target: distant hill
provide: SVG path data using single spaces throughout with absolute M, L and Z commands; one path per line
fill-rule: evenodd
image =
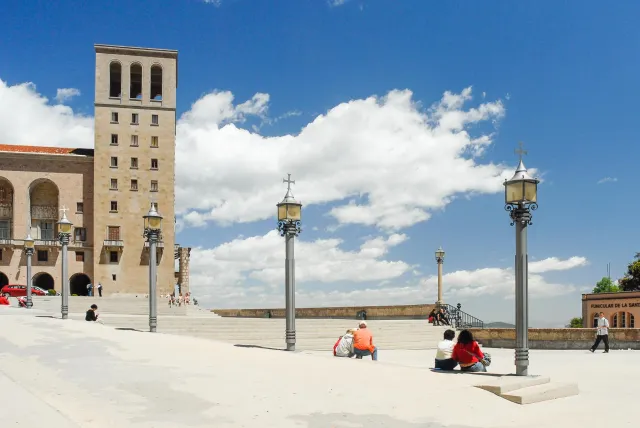
M 513 324 L 502 322 L 490 322 L 488 323 L 484 323 L 484 328 L 515 328 L 515 325 Z

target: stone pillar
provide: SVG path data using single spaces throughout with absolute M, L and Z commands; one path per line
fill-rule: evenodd
M 179 260 L 179 273 L 178 282 L 180 285 L 181 291 L 183 295 L 190 291 L 189 282 L 189 264 L 190 254 L 191 248 L 180 247 L 178 256 Z

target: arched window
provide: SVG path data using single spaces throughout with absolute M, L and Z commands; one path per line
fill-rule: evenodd
M 635 328 L 635 318 L 633 314 L 629 314 L 629 328 Z
M 135 63 L 130 66 L 130 90 L 129 97 L 132 99 L 142 99 L 142 67 L 139 63 Z
M 150 80 L 150 100 L 162 100 L 162 69 L 159 65 L 155 65 L 151 67 Z
M 627 316 L 626 312 L 621 312 L 620 315 L 620 328 L 626 328 L 626 320 Z
M 593 316 L 593 327 L 596 328 L 598 327 L 598 323 L 599 315 L 600 314 L 596 313 Z
M 121 98 L 121 81 L 122 83 L 121 74 L 121 67 L 120 63 L 116 62 L 112 62 L 110 65 L 110 82 L 109 97 L 116 98 Z
M 618 315 L 617 313 L 613 315 L 612 322 L 612 326 L 613 328 L 617 328 L 618 326 Z

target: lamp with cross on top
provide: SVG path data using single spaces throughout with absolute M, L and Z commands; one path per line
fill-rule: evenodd
M 73 225 L 66 215 L 67 208 L 64 206 L 59 210 L 62 212 L 62 216 L 58 223 L 58 237 L 62 247 L 61 255 L 62 259 L 61 269 L 62 283 L 61 296 L 62 294 L 61 313 L 62 319 L 68 319 L 68 303 L 70 287 L 69 283 L 68 266 L 68 257 L 67 252 Z
M 518 209 L 537 210 L 537 187 L 539 180 L 530 176 L 527 171 L 522 158 L 528 153 L 523 148 L 523 143 L 519 143 L 520 148 L 514 151 L 519 157 L 519 164 L 513 177 L 509 180 L 505 180 L 504 184 L 505 188 L 505 209 L 513 214 Z M 530 222 L 530 213 L 529 218 L 528 222 Z
M 532 218 L 531 211 L 537 209 L 537 187 L 539 180 L 530 176 L 521 158 L 527 153 L 523 148 L 523 144 L 519 143 L 519 148 L 515 152 L 519 157 L 519 163 L 514 175 L 510 180 L 505 180 L 505 209 L 510 213 L 511 225 L 515 225 L 516 244 L 514 273 L 515 279 L 515 321 L 516 327 L 515 356 L 516 376 L 528 376 L 529 364 L 528 331 L 528 266 L 527 243 L 527 230 Z
M 287 184 L 287 192 L 284 198 L 277 206 L 278 229 L 281 235 L 285 237 L 286 246 L 285 269 L 285 315 L 286 319 L 285 340 L 287 351 L 295 351 L 296 338 L 295 323 L 295 263 L 294 246 L 295 238 L 301 231 L 301 210 L 302 204 L 293 197 L 291 190 L 291 184 L 295 184 L 295 180 L 291 180 L 291 173 L 287 178 L 282 180 Z
M 295 184 L 295 180 L 291 180 L 291 174 L 288 174 L 287 178 L 283 179 L 283 183 L 287 183 L 287 192 L 283 200 L 277 205 L 278 209 L 278 229 L 283 237 L 286 234 L 292 234 L 296 235 L 300 233 L 301 211 L 302 204 L 295 199 L 291 190 L 291 184 Z

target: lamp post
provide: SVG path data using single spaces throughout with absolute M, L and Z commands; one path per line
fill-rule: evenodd
M 27 278 L 26 285 L 27 283 L 26 298 L 26 305 L 28 309 L 32 308 L 33 304 L 32 299 L 32 256 L 34 252 L 34 241 L 29 232 L 27 236 L 23 241 L 24 245 L 24 250 L 26 258 L 26 274 Z
M 442 267 L 445 255 L 445 251 L 440 247 L 435 251 L 435 256 L 438 266 L 438 299 L 436 303 L 439 307 L 443 302 L 442 278 Z
M 163 218 L 157 211 L 153 201 L 147 214 L 143 216 L 144 222 L 144 236 L 149 243 L 149 326 L 150 332 L 156 332 L 157 326 L 157 306 L 156 289 L 157 267 L 157 244 L 161 237 L 162 223 Z
M 522 149 L 522 142 L 516 152 L 520 157 L 519 164 L 513 177 L 509 180 L 505 180 L 505 209 L 510 212 L 511 224 L 516 226 L 515 286 L 516 318 L 516 344 L 515 355 L 516 375 L 527 376 L 529 363 L 528 336 L 528 266 L 527 243 L 527 226 L 532 224 L 532 216 L 531 211 L 537 210 L 537 186 L 540 180 L 530 177 L 521 157 L 528 153 Z
M 68 319 L 69 282 L 68 271 L 68 262 L 67 251 L 73 224 L 67 219 L 66 214 L 67 208 L 64 207 L 61 209 L 62 213 L 62 217 L 58 222 L 58 237 L 62 247 L 62 287 L 61 291 L 62 297 L 62 302 L 61 309 L 62 319 Z
M 295 270 L 294 247 L 294 239 L 301 231 L 301 210 L 302 204 L 295 200 L 291 192 L 291 185 L 296 183 L 290 179 L 291 174 L 288 174 L 288 178 L 283 180 L 287 185 L 287 192 L 283 200 L 277 205 L 278 223 L 278 229 L 281 235 L 285 237 L 286 245 L 285 276 L 286 312 L 286 346 L 287 351 L 295 351 L 295 345 L 296 341 L 295 332 Z

